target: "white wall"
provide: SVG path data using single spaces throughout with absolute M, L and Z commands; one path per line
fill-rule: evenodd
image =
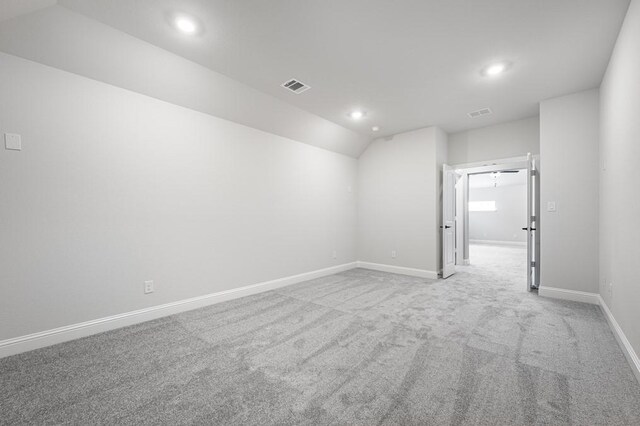
M 537 155 L 540 151 L 540 142 L 539 119 L 538 116 L 462 132 L 450 134 L 448 144 L 448 162 L 453 165 L 471 163 L 482 161 L 525 156 L 530 152 Z
M 522 227 L 526 225 L 527 207 L 526 184 L 482 188 L 469 188 L 469 201 L 487 201 L 494 200 L 496 204 L 496 211 L 488 212 L 469 212 L 469 232 L 471 240 L 482 240 L 512 242 L 526 242 L 526 232 L 522 231 Z
M 636 352 L 640 355 L 640 284 L 637 263 L 640 258 L 640 229 L 637 224 L 640 217 L 640 190 L 638 184 L 638 167 L 640 156 L 640 1 L 632 0 L 600 90 L 600 151 L 601 155 L 600 182 L 600 293 Z M 613 284 L 610 292 L 609 283 Z
M 378 139 L 371 144 L 359 159 L 358 184 L 358 246 L 359 260 L 381 264 L 413 268 L 434 272 L 439 271 L 439 228 L 440 190 L 438 184 L 441 172 L 441 163 L 445 161 L 446 135 L 439 128 L 431 127 L 397 135 L 390 139 Z M 392 249 L 398 253 L 395 259 L 391 256 Z
M 0 340 L 61 326 L 336 265 L 356 261 L 356 186 L 357 160 L 79 76 L 0 53 L 0 132 L 20 133 L 23 139 L 23 151 L 0 151 Z M 143 295 L 143 280 L 155 280 L 156 293 Z
M 594 89 L 544 101 L 540 104 L 541 192 L 541 286 L 596 293 L 598 289 L 598 163 L 599 101 L 598 90 Z M 555 201 L 557 212 L 547 212 L 547 204 Z

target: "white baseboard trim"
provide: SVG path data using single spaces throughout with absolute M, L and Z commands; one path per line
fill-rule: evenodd
M 0 341 L 0 358 L 9 356 L 44 347 L 132 325 L 183 312 L 283 287 L 349 270 L 357 267 L 358 261 L 344 264 L 287 277 L 187 299 L 97 319 Z
M 599 305 L 617 341 L 629 364 L 638 382 L 640 382 L 640 359 L 610 310 L 600 294 L 577 291 L 548 287 L 541 286 L 538 291 L 539 296 L 581 302 L 597 305 Z
M 360 268 L 369 269 L 379 271 L 399 274 L 419 277 L 423 278 L 436 279 L 438 278 L 438 273 L 434 271 L 424 270 L 420 269 L 397 266 L 393 265 L 381 264 L 369 262 L 357 261 L 357 267 Z
M 604 300 L 600 295 L 597 295 L 600 307 L 610 327 L 632 370 L 639 383 L 640 381 L 640 359 L 610 310 Z
M 488 240 L 469 240 L 470 245 L 471 244 L 477 244 L 498 245 L 519 246 L 526 246 L 526 242 L 514 241 L 510 241 Z
M 537 293 L 541 296 L 551 298 L 574 301 L 599 305 L 599 294 L 579 291 L 569 290 L 565 289 L 542 286 L 541 285 Z
M 438 279 L 437 273 L 433 271 L 367 262 L 357 261 L 296 275 L 178 301 L 93 320 L 0 341 L 0 358 L 9 356 L 100 333 L 215 304 L 283 287 L 349 270 L 357 267 L 367 269 L 432 279 Z M 640 383 L 640 359 L 604 301 L 599 294 L 541 286 L 539 290 L 540 296 L 587 303 L 599 305 L 617 341 L 629 363 L 636 377 Z

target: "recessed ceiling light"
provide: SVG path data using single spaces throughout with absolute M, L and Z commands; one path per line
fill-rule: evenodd
M 503 62 L 502 63 L 498 63 L 492 64 L 483 69 L 482 72 L 483 75 L 491 77 L 492 76 L 496 76 L 503 73 L 503 72 L 507 70 L 508 66 L 508 64 Z
M 184 33 L 188 34 L 192 34 L 196 33 L 198 29 L 198 25 L 195 20 L 189 17 L 185 16 L 179 16 L 175 18 L 174 24 L 176 28 Z
M 381 129 L 377 126 L 373 126 L 371 130 L 375 132 L 379 131 Z
M 357 120 L 363 118 L 365 114 L 364 112 L 359 110 L 356 110 L 349 113 L 349 117 L 355 120 Z

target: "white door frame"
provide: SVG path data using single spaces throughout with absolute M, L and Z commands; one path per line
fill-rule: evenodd
M 456 241 L 457 245 L 456 250 L 459 255 L 456 256 L 456 265 L 468 265 L 470 261 L 469 258 L 469 223 L 468 198 L 469 192 L 468 187 L 469 175 L 517 169 L 522 169 L 529 170 L 531 163 L 528 156 L 493 160 L 475 163 L 460 164 L 450 166 L 462 175 L 462 188 L 463 192 L 462 197 L 463 204 L 462 208 L 457 209 L 457 213 L 463 216 L 461 219 L 456 218 L 457 230 Z M 540 232 L 536 231 L 534 240 L 528 250 L 528 260 L 531 256 L 536 259 L 535 268 L 534 284 L 539 283 L 539 244 Z M 539 156 L 531 156 L 538 172 L 540 160 Z M 530 208 L 537 210 L 539 209 L 539 197 Z M 535 174 L 536 181 L 539 186 L 539 174 Z M 535 225 L 539 228 L 539 220 Z M 536 191 L 538 198 L 539 196 L 539 190 Z M 539 218 L 539 214 L 535 214 L 536 218 Z M 528 199 L 528 204 L 533 201 Z M 457 244 L 463 244 L 462 248 Z
M 456 186 L 456 215 L 455 219 L 456 223 L 456 248 L 455 252 L 456 258 L 456 265 L 468 265 L 469 263 L 468 253 L 465 253 L 465 236 L 464 229 L 468 229 L 468 221 L 466 224 L 464 220 L 468 220 L 468 214 L 464 212 L 469 208 L 466 202 L 468 199 L 468 175 L 466 172 L 462 172 Z
M 442 194 L 441 233 L 441 242 L 442 278 L 447 278 L 455 273 L 456 259 L 456 186 L 459 175 L 453 167 L 443 164 L 442 171 L 442 186 L 443 190 Z

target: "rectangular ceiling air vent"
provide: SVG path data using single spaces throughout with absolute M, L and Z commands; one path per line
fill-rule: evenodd
M 284 82 L 281 86 L 293 92 L 294 93 L 299 94 L 311 88 L 311 87 L 303 83 L 296 79 L 291 79 Z
M 485 108 L 471 112 L 467 113 L 470 118 L 475 118 L 486 115 L 492 114 L 492 112 L 490 108 Z

